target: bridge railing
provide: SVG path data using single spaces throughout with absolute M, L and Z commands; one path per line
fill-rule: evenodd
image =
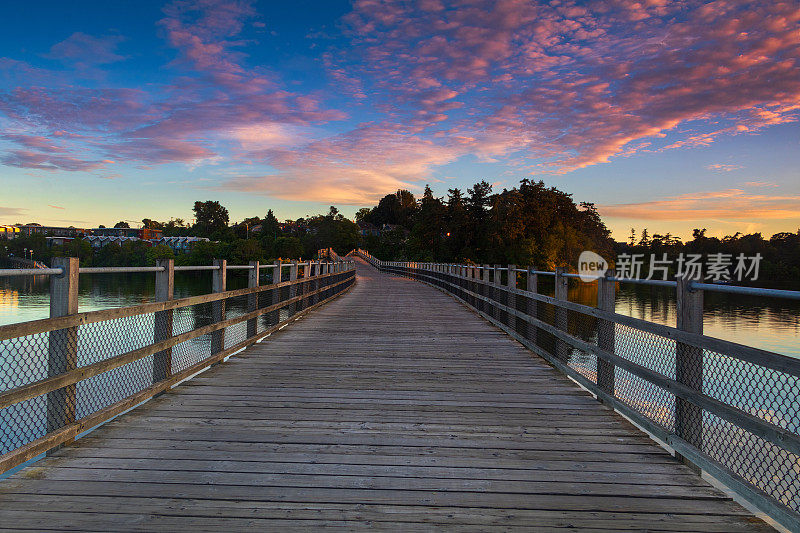
M 664 443 L 695 468 L 702 469 L 762 511 L 792 530 L 800 529 L 800 360 L 785 355 L 703 335 L 703 292 L 718 287 L 684 280 L 657 283 L 673 287 L 677 292 L 678 327 L 671 327 L 614 313 L 615 286 L 619 280 L 609 276 L 598 280 L 598 300 L 596 308 L 567 301 L 567 278 L 578 276 L 560 270 L 549 272 L 498 265 L 463 265 L 380 261 L 362 250 L 353 252 L 381 270 L 425 282 L 456 297 L 594 394 Z M 539 294 L 540 277 L 550 276 L 555 282 L 555 298 Z M 767 295 L 797 298 L 800 292 L 755 290 Z M 736 292 L 737 288 L 722 286 L 724 292 Z M 754 289 L 743 288 L 750 295 Z
M 356 280 L 353 261 L 292 263 L 229 265 L 223 259 L 202 267 L 176 267 L 171 259 L 152 267 L 80 268 L 76 258 L 57 258 L 49 273 L 51 318 L 0 326 L 0 474 L 71 441 L 84 432 L 161 393 L 265 337 L 301 315 L 347 291 Z M 154 272 L 156 276 L 156 303 L 79 313 L 77 304 L 79 273 Z M 173 300 L 174 272 L 181 270 L 212 270 L 212 293 Z M 237 269 L 248 270 L 248 289 L 226 290 L 227 271 Z M 272 269 L 271 284 L 260 285 L 261 271 Z M 0 275 L 21 275 L 17 272 L 0 271 Z

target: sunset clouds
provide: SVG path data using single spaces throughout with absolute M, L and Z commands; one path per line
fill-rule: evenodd
M 323 74 L 312 80 L 301 68 L 283 68 L 264 44 L 284 29 L 272 19 L 269 4 L 240 0 L 179 0 L 167 3 L 150 23 L 157 48 L 148 58 L 159 63 L 141 73 L 126 65 L 141 59 L 140 35 L 126 33 L 124 22 L 93 34 L 77 29 L 46 45 L 37 57 L 0 57 L 0 164 L 40 172 L 93 173 L 99 177 L 125 175 L 125 168 L 155 169 L 163 165 L 182 165 L 185 173 L 202 173 L 212 189 L 294 200 L 365 205 L 397 187 L 414 187 L 433 179 L 443 166 L 473 161 L 502 164 L 513 176 L 552 179 L 582 169 L 644 154 L 679 153 L 797 121 L 800 114 L 800 4 L 796 2 L 619 0 L 533 2 L 526 0 L 421 0 L 405 2 L 355 0 L 345 14 L 307 31 L 307 45 L 296 52 Z M 637 214 L 668 220 L 690 220 L 694 217 L 788 217 L 799 206 L 793 194 L 760 195 L 739 184 L 710 193 L 682 194 L 640 202 L 606 204 L 602 212 L 609 217 Z M 698 172 L 732 175 L 743 168 L 737 161 L 697 164 Z
M 604 216 L 656 221 L 667 220 L 684 220 L 689 221 L 715 219 L 746 221 L 769 219 L 790 219 L 796 217 L 800 210 L 800 195 L 788 195 L 766 194 L 760 191 L 754 191 L 751 187 L 730 189 L 673 196 L 652 201 L 635 203 L 625 203 L 597 206 Z

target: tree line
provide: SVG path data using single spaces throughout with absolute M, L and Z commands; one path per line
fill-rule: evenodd
M 109 266 L 151 266 L 155 260 L 174 257 L 177 264 L 209 264 L 213 258 L 223 258 L 236 265 L 255 260 L 268 262 L 278 258 L 293 259 L 313 257 L 318 249 L 331 247 L 342 255 L 357 247 L 365 248 L 382 260 L 399 260 L 517 264 L 551 270 L 560 266 L 574 270 L 581 251 L 592 250 L 613 262 L 622 254 L 645 255 L 644 276 L 648 275 L 646 256 L 697 254 L 761 255 L 760 279 L 774 281 L 800 281 L 800 233 L 782 232 L 766 238 L 759 233 L 747 234 L 738 233 L 720 238 L 706 236 L 706 229 L 695 229 L 692 238 L 685 243 L 678 237 L 633 230 L 626 242 L 615 242 L 593 203 L 574 201 L 571 195 L 538 181 L 523 179 L 517 187 L 496 192 L 487 181 L 481 181 L 466 189 L 450 188 L 445 197 L 436 197 L 428 185 L 419 199 L 406 189 L 384 196 L 374 207 L 359 209 L 355 222 L 347 219 L 332 205 L 327 213 L 280 222 L 269 208 L 263 217 L 250 217 L 232 224 L 228 210 L 217 201 L 196 201 L 193 206 L 194 220 L 191 225 L 178 217 L 162 222 L 147 218 L 142 220 L 142 226 L 163 231 L 164 236 L 192 236 L 209 238 L 210 242 L 198 242 L 186 253 L 176 255 L 170 248 L 137 241 L 110 244 L 94 251 L 85 240 L 77 239 L 62 246 L 48 247 L 44 236 L 40 235 L 0 242 L 0 253 L 22 256 L 25 249 L 34 251 L 34 258 L 48 263 L 51 257 L 60 255 L 79 256 L 84 265 Z M 126 227 L 128 222 L 118 222 L 115 227 Z
M 613 251 L 614 243 L 594 204 L 583 202 L 577 205 L 569 194 L 544 184 L 523 179 L 518 187 L 493 193 L 491 184 L 483 180 L 464 191 L 458 188 L 449 189 L 446 198 L 436 198 L 428 185 L 418 202 L 412 193 L 402 190 L 381 199 L 376 207 L 358 211 L 356 220 L 386 229 L 379 234 L 363 237 L 363 246 L 380 259 L 446 262 L 509 263 L 552 269 L 558 266 L 573 266 L 582 250 L 593 250 L 607 257 Z

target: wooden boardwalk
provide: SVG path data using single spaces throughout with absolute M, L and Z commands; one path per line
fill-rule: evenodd
M 0 482 L 0 530 L 280 530 L 330 527 L 346 529 L 453 530 L 553 530 L 748 531 L 768 529 L 628 424 L 510 338 L 449 297 L 423 284 L 379 273 L 362 262 L 357 285 L 350 292 L 224 363 L 79 440 L 76 444 Z

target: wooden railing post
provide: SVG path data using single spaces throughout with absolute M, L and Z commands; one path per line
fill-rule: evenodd
M 298 265 L 296 260 L 293 260 L 290 265 L 289 270 L 289 281 L 295 282 L 298 278 Z M 293 284 L 289 286 L 289 299 L 294 298 L 298 292 L 297 288 L 297 284 Z M 294 315 L 297 311 L 298 307 L 297 303 L 289 304 L 289 316 Z
M 248 288 L 255 288 L 260 286 L 260 261 L 250 261 L 249 265 L 251 268 L 248 273 Z M 258 305 L 259 293 L 253 293 L 248 295 L 247 302 L 247 308 L 248 312 L 252 312 L 258 310 Z M 254 318 L 247 321 L 247 339 L 255 336 L 257 332 L 257 324 L 258 318 Z
M 315 266 L 313 274 L 315 278 L 311 288 L 315 291 L 319 290 L 321 286 L 321 281 L 320 277 L 321 275 L 322 263 L 320 259 L 315 262 Z M 311 304 L 316 304 L 321 298 L 320 294 L 315 294 L 317 295 L 312 296 Z
M 615 312 L 615 296 L 616 282 L 610 279 L 613 274 L 613 270 L 607 270 L 605 275 L 597 280 L 598 285 L 597 308 L 609 312 Z M 605 359 L 597 357 L 597 383 L 600 389 L 613 397 L 615 393 L 615 365 Z M 615 348 L 615 325 L 614 321 L 599 319 L 598 324 L 598 347 L 614 354 Z
M 52 268 L 61 268 L 63 271 L 61 275 L 50 277 L 50 317 L 54 318 L 78 313 L 79 258 L 55 257 L 52 263 Z M 74 326 L 50 332 L 48 350 L 48 377 L 57 376 L 77 368 L 78 342 L 78 327 Z M 73 384 L 51 392 L 47 393 L 46 426 L 47 433 L 54 431 L 76 420 L 76 385 Z
M 677 281 L 677 328 L 692 333 L 703 334 L 703 291 L 691 289 L 691 279 L 680 277 Z M 703 349 L 677 341 L 676 346 L 676 380 L 681 383 L 699 392 L 703 392 Z M 675 424 L 677 436 L 701 450 L 703 442 L 702 409 L 689 401 L 676 397 Z
M 568 301 L 568 279 L 564 276 L 565 270 L 563 267 L 556 268 L 555 283 L 555 299 Z M 558 306 L 555 306 L 555 326 L 560 330 L 564 332 L 568 332 L 568 314 L 566 309 Z M 560 360 L 566 363 L 568 359 L 569 350 L 569 346 L 564 340 L 556 339 L 556 357 Z
M 313 262 L 309 260 L 306 265 L 303 266 L 303 275 L 302 277 L 303 281 L 301 284 L 301 293 L 303 297 L 301 301 L 301 309 L 305 309 L 308 305 L 308 298 L 306 294 L 309 290 L 311 275 L 312 266 Z
M 156 266 L 164 268 L 164 271 L 156 272 L 155 283 L 155 300 L 160 302 L 173 300 L 174 294 L 174 259 L 158 260 Z M 172 346 L 155 354 L 153 360 L 153 382 L 155 383 L 172 376 Z M 154 342 L 159 342 L 172 337 L 174 310 L 155 312 L 154 329 Z
M 517 288 L 517 278 L 516 265 L 509 264 L 507 267 L 507 276 L 506 285 L 509 289 L 507 296 L 507 306 L 515 311 L 517 310 L 516 303 L 516 295 L 512 291 Z M 521 324 L 515 315 L 511 313 L 507 313 L 507 325 L 515 331 L 519 332 Z
M 227 261 L 223 259 L 215 259 L 212 264 L 218 268 L 212 271 L 212 293 L 221 293 L 226 291 Z M 212 332 L 211 341 L 211 355 L 221 352 L 225 347 L 225 328 Z M 212 302 L 212 322 L 217 323 L 226 319 L 226 304 L 225 299 Z
M 282 280 L 282 262 L 278 259 L 274 264 L 272 280 L 273 285 L 279 284 Z M 270 326 L 276 325 L 280 320 L 280 310 L 275 310 L 268 313 L 267 324 Z M 270 305 L 275 305 L 281 302 L 281 289 L 276 287 L 270 291 L 271 293 L 271 298 Z
M 535 273 L 536 268 L 529 266 L 527 271 L 526 290 L 531 293 L 538 294 L 538 274 Z M 538 301 L 528 297 L 526 305 L 526 313 L 533 318 L 538 318 Z M 527 338 L 533 345 L 537 346 L 538 336 L 538 326 L 529 323 L 527 326 Z

